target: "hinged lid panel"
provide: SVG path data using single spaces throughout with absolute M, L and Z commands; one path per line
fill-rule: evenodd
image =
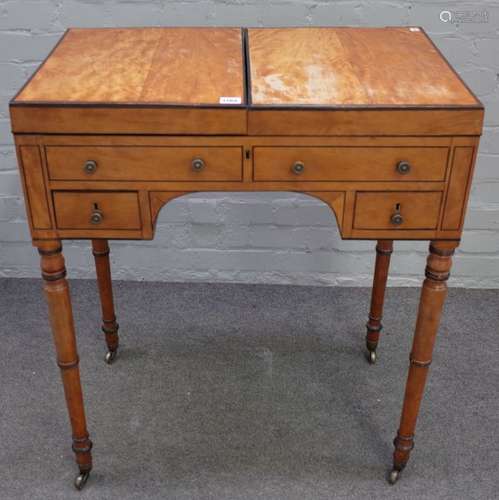
M 11 113 L 14 132 L 46 133 L 85 133 L 90 130 L 96 133 L 144 133 L 241 134 L 246 132 L 246 116 L 245 77 L 242 33 L 240 28 L 201 28 L 127 28 L 70 29 L 33 77 L 11 103 Z
M 364 28 L 256 28 L 248 30 L 248 49 L 249 95 L 248 134 L 255 135 L 481 135 L 483 117 L 483 107 L 450 66 L 421 28 L 414 27 Z
M 376 28 L 265 28 L 248 30 L 251 89 L 251 104 L 258 106 L 317 106 L 334 107 L 347 106 L 364 107 L 389 106 L 412 107 L 437 106 L 479 106 L 480 104 L 448 64 L 422 30 L 416 27 Z

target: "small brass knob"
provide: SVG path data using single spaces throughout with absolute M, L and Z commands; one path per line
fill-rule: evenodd
M 96 209 L 94 209 L 92 213 L 90 218 L 90 222 L 95 225 L 96 225 L 101 223 L 104 217 L 102 212 L 100 210 Z
M 205 168 L 205 163 L 202 158 L 197 157 L 192 160 L 192 169 L 195 171 L 200 171 Z
M 89 160 L 85 162 L 84 167 L 84 171 L 88 174 L 92 174 L 96 171 L 97 167 L 97 162 L 93 160 Z
M 390 218 L 392 224 L 397 226 L 402 224 L 405 221 L 400 213 L 401 212 L 394 212 L 396 213 L 392 214 L 391 219 Z
M 396 171 L 400 174 L 404 175 L 409 173 L 411 169 L 411 166 L 409 162 L 407 161 L 399 161 L 396 166 Z
M 305 167 L 304 163 L 300 161 L 296 161 L 292 166 L 292 168 L 291 169 L 294 174 L 299 175 L 303 173 L 305 168 Z

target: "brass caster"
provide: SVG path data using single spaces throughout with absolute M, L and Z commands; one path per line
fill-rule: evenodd
M 368 362 L 371 364 L 375 364 L 376 362 L 377 356 L 375 351 L 368 351 L 367 356 Z
M 117 350 L 113 351 L 109 351 L 106 355 L 105 358 L 105 362 L 108 364 L 112 364 L 115 359 L 117 355 Z
M 76 489 L 78 490 L 82 490 L 86 483 L 90 474 L 90 472 L 86 472 L 84 473 L 80 473 L 76 478 L 74 484 Z
M 396 469 L 393 469 L 390 473 L 388 478 L 388 482 L 392 485 L 394 485 L 398 480 L 400 476 L 401 472 L 401 471 Z

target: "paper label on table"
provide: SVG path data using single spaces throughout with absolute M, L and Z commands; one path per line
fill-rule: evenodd
M 226 96 L 222 96 L 224 97 L 220 97 L 219 102 L 221 104 L 241 104 L 241 97 L 236 97 Z

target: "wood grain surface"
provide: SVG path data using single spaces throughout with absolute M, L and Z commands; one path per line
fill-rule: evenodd
M 103 229 L 140 229 L 141 225 L 139 204 L 137 194 L 133 192 L 108 193 L 104 191 L 88 192 L 75 192 L 55 191 L 53 195 L 57 226 L 62 229 L 92 229 L 98 232 Z M 97 209 L 102 215 L 102 220 L 97 224 L 91 223 L 91 215 Z
M 366 106 L 370 105 L 417 106 L 433 105 L 438 106 L 467 105 L 476 106 L 480 104 L 460 80 L 421 29 L 408 27 L 391 28 L 257 28 L 248 30 L 251 87 L 251 102 L 256 105 L 281 105 Z
M 18 151 L 19 159 L 23 166 L 23 184 L 25 192 L 25 200 L 30 218 L 33 228 L 42 229 L 47 229 L 51 228 L 51 223 L 44 176 L 44 172 L 42 166 L 42 160 L 39 148 L 35 146 L 21 146 Z
M 164 181 L 242 181 L 242 147 L 198 147 L 194 146 L 172 147 L 153 147 L 129 146 L 125 147 L 93 146 L 57 146 L 46 148 L 48 171 L 51 180 L 82 180 L 87 181 L 114 180 L 119 181 L 128 180 L 135 181 L 139 180 Z M 84 167 L 88 160 L 94 161 L 96 166 L 95 171 L 88 173 Z M 193 169 L 192 162 L 195 158 L 202 160 L 204 164 L 200 170 Z
M 358 192 L 356 198 L 353 228 L 358 229 L 395 229 L 395 231 L 402 229 L 433 229 L 437 228 L 442 196 L 442 192 Z M 395 225 L 390 218 L 396 213 L 400 213 L 402 221 L 399 225 Z
M 448 154 L 448 148 L 442 147 L 411 148 L 407 147 L 397 148 L 391 147 L 254 147 L 254 181 L 263 181 L 395 181 L 399 182 L 422 181 L 444 181 Z M 409 163 L 409 171 L 401 174 L 397 169 L 397 164 L 403 160 Z M 297 162 L 302 162 L 303 170 L 297 174 L 292 167 Z
M 307 135 L 480 135 L 483 121 L 483 106 L 471 93 L 420 28 L 387 28 L 256 28 L 247 30 L 247 58 L 243 57 L 244 31 L 239 28 L 124 28 L 70 29 L 34 76 L 11 102 L 10 110 L 13 133 L 102 134 Z
M 16 98 L 15 102 L 57 102 L 159 104 L 218 105 L 221 97 L 239 97 L 244 104 L 244 78 L 242 37 L 240 28 L 143 28 L 125 29 L 103 28 L 99 29 L 70 29 L 55 50 L 29 83 Z

